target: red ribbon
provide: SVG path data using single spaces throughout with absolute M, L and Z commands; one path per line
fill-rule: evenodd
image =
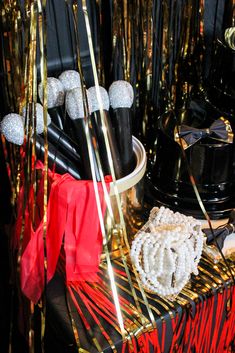
M 63 240 L 64 240 L 64 245 L 66 264 L 66 279 L 68 282 L 73 281 L 96 281 L 102 247 L 102 239 L 93 183 L 93 181 L 83 180 L 78 181 L 68 174 L 60 175 L 49 172 L 50 192 L 48 206 L 48 218 L 46 239 L 47 253 L 47 281 L 51 280 L 55 272 Z M 36 230 L 33 229 L 30 216 L 26 206 L 24 237 L 21 264 L 21 287 L 24 294 L 35 303 L 39 300 L 44 288 L 43 237 L 43 177 L 38 190 L 37 201 L 38 213 L 35 224 Z M 22 220 L 22 214 L 23 190 L 21 190 L 19 201 L 19 210 L 15 233 L 16 237 L 16 244 L 18 242 Z M 103 215 L 106 209 L 102 184 L 98 182 L 98 189 Z M 109 192 L 109 179 L 106 179 L 106 185 Z M 43 169 L 40 164 L 38 168 Z

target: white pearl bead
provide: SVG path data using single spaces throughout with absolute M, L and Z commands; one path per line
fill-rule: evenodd
M 138 232 L 136 237 L 132 244 L 130 255 L 133 263 L 138 271 L 144 287 L 163 296 L 166 296 L 178 294 L 188 281 L 192 272 L 197 273 L 197 267 L 201 254 L 203 246 L 203 235 L 200 227 L 200 223 L 192 218 L 194 217 L 188 217 L 177 212 L 176 213 L 164 207 L 160 207 L 160 209 L 156 208 L 152 209 L 149 220 L 144 229 L 149 230 L 149 232 L 143 231 Z M 174 283 L 171 282 L 174 276 Z

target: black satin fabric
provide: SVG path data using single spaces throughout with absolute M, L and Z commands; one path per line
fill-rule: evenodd
M 216 245 L 218 244 L 221 250 L 223 248 L 224 242 L 227 236 L 235 232 L 235 210 L 233 210 L 230 214 L 230 215 L 229 219 L 227 223 L 213 230 L 214 235 L 209 228 L 202 229 L 202 230 L 206 236 L 208 245 Z
M 217 119 L 217 120 L 213 122 L 209 128 L 198 129 L 191 126 L 184 125 L 180 125 L 179 128 L 179 137 L 184 139 L 187 144 L 188 148 L 189 147 L 200 140 L 201 139 L 208 137 L 215 139 L 221 142 L 226 142 L 228 138 L 228 132 L 226 128 L 226 124 L 220 119 Z

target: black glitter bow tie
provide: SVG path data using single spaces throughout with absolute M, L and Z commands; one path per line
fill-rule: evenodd
M 222 117 L 219 119 L 215 120 L 209 128 L 203 129 L 199 129 L 185 125 L 181 125 L 175 128 L 175 141 L 181 145 L 181 142 L 184 149 L 188 148 L 203 138 L 208 137 L 215 139 L 222 142 L 231 143 L 233 142 L 233 134 L 231 126 L 228 120 L 227 120 Z

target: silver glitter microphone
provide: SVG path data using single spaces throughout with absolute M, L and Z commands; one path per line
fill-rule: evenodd
M 18 114 L 13 113 L 9 113 L 11 114 L 6 115 L 1 122 L 0 129 L 1 127 L 1 132 L 5 137 L 7 141 L 17 145 L 22 145 L 24 141 L 24 118 Z
M 47 80 L 47 101 L 48 109 L 53 108 L 60 106 L 64 104 L 64 89 L 62 83 L 57 79 L 53 77 L 48 77 Z M 43 88 L 42 81 L 38 86 L 38 93 L 41 103 L 43 103 Z
M 48 110 L 53 121 L 60 129 L 64 130 L 65 125 L 64 118 L 64 113 L 62 107 L 64 103 L 65 95 L 64 88 L 61 82 L 61 81 L 54 77 L 48 77 L 47 80 L 47 102 Z M 43 105 L 43 86 L 41 82 L 38 86 L 38 93 L 40 101 Z
M 104 135 L 104 128 L 106 129 L 109 144 L 116 178 L 118 179 L 121 178 L 120 155 L 118 149 L 116 140 L 115 133 L 111 124 L 109 113 L 109 97 L 107 91 L 103 87 L 99 86 L 99 89 L 103 111 L 104 123 L 104 127 L 102 125 L 100 110 L 100 105 L 97 96 L 96 86 L 87 89 L 90 95 L 92 109 L 91 110 L 91 118 L 92 126 L 94 127 L 98 142 L 102 167 L 106 176 L 111 174 L 109 162 L 106 147 Z
M 1 123 L 1 132 L 5 137 L 7 141 L 18 145 L 22 145 L 24 141 L 24 118 L 18 114 L 7 114 L 3 119 Z M 81 179 L 80 172 L 77 166 L 61 153 L 50 143 L 48 143 L 48 164 L 50 169 L 54 169 L 58 173 L 63 174 L 67 172 L 71 174 L 75 179 Z M 36 139 L 36 150 L 37 158 L 44 161 L 44 155 L 45 151 L 44 146 L 44 140 L 39 134 Z
M 83 164 L 83 166 L 85 173 L 84 178 L 91 180 L 92 178 L 88 149 L 87 141 L 86 136 L 86 126 L 84 118 L 85 116 L 82 89 L 80 88 L 75 88 L 67 92 L 66 97 L 66 102 L 65 104 L 67 113 L 71 120 L 72 128 L 73 126 L 74 135 L 76 138 L 76 142 L 79 146 L 79 150 Z M 92 150 L 92 154 L 95 171 L 97 180 L 100 180 L 100 176 L 98 170 L 97 163 L 94 150 Z M 91 112 L 91 101 L 89 92 L 87 91 L 88 108 Z
M 109 89 L 110 104 L 112 108 L 112 113 L 111 118 L 112 124 L 115 130 L 116 138 L 121 159 L 121 164 L 122 176 L 127 175 L 132 172 L 135 166 L 135 159 L 132 142 L 132 124 L 131 107 L 133 103 L 134 95 L 133 88 L 127 81 L 119 80 L 112 83 Z
M 77 145 L 64 131 L 59 128 L 52 122 L 49 114 L 47 114 L 47 128 L 48 140 L 60 151 L 68 158 L 73 160 L 79 166 L 81 166 L 81 159 L 78 152 L 79 149 Z M 44 124 L 43 107 L 40 103 L 36 103 L 36 133 L 38 134 L 42 134 L 44 129 Z M 23 109 L 23 112 L 25 116 L 25 109 Z
M 67 70 L 63 72 L 62 72 L 60 76 L 58 78 L 62 85 L 65 93 L 75 88 L 77 88 L 81 87 L 81 83 L 80 76 L 78 72 L 74 70 Z

